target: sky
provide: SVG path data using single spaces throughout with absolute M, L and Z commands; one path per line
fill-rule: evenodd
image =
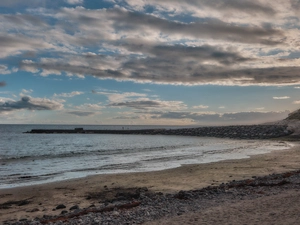
M 215 125 L 256 124 L 284 119 L 291 112 L 300 108 L 300 0 L 163 0 L 0 0 L 0 124 L 57 124 L 183 125 Z

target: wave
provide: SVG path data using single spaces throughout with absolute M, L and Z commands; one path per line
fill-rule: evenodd
M 90 155 L 90 156 L 94 155 L 101 156 L 108 156 L 124 154 L 131 154 L 139 152 L 146 152 L 161 151 L 179 148 L 186 148 L 192 146 L 190 145 L 178 145 L 174 146 L 163 146 L 147 148 L 134 148 L 112 149 L 108 149 L 90 150 L 86 149 L 79 151 L 72 151 L 61 153 L 53 153 L 37 155 L 14 156 L 3 156 L 0 158 L 2 163 L 8 163 L 16 161 L 29 160 L 35 161 L 36 160 L 41 160 L 59 158 L 67 158 L 78 157 L 86 155 L 86 156 Z M 88 145 L 84 147 L 90 148 L 95 146 L 92 145 Z

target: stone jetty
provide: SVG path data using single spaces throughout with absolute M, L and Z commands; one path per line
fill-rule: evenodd
M 72 130 L 60 129 L 34 129 L 24 133 L 43 134 L 41 133 L 52 134 L 56 133 L 77 134 L 119 134 L 152 135 L 172 135 L 189 136 L 212 137 L 224 138 L 247 139 L 266 139 L 287 136 L 293 133 L 286 125 L 247 125 L 243 126 L 239 125 L 240 126 L 222 126 L 202 127 L 192 128 L 170 129 L 152 129 L 130 130 L 86 130 L 82 128 L 76 128 Z

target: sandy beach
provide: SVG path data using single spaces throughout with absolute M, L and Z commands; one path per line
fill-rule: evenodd
M 249 158 L 238 160 L 229 160 L 212 163 L 195 165 L 184 165 L 178 168 L 161 171 L 141 173 L 115 174 L 105 175 L 95 175 L 83 178 L 39 185 L 7 189 L 0 190 L 0 223 L 8 222 L 12 223 L 24 219 L 30 220 L 37 217 L 41 218 L 45 215 L 60 215 L 62 210 L 55 208 L 62 203 L 67 211 L 71 207 L 76 205 L 81 209 L 94 205 L 95 207 L 100 206 L 99 200 L 90 197 L 91 195 L 96 194 L 101 197 L 103 202 L 112 198 L 121 190 L 129 190 L 132 188 L 142 188 L 146 187 L 149 191 L 167 193 L 175 193 L 182 190 L 194 190 L 210 186 L 217 186 L 228 181 L 250 179 L 253 177 L 298 170 L 300 169 L 300 148 L 298 144 L 289 150 L 277 151 L 266 154 L 253 156 Z M 285 205 L 289 205 L 289 209 L 290 213 L 282 214 L 281 221 L 288 221 L 283 218 L 289 216 L 289 222 L 285 224 L 293 224 L 294 217 L 298 215 L 300 208 L 299 204 L 300 194 L 297 190 L 289 190 L 285 193 L 280 193 L 271 197 L 265 196 L 262 198 L 251 200 L 226 202 L 216 207 L 212 207 L 198 213 L 185 213 L 177 217 L 163 218 L 157 221 L 148 222 L 151 224 L 200 224 L 211 224 L 216 223 L 212 218 L 220 217 L 224 218 L 224 215 L 238 215 L 231 219 L 235 222 L 230 222 L 230 224 L 256 224 L 254 223 L 246 222 L 251 216 L 255 214 L 255 221 L 259 221 L 265 214 L 269 216 L 275 210 L 283 210 Z M 260 211 L 256 205 L 264 205 L 264 211 Z M 243 207 L 247 213 L 236 214 Z M 285 202 L 279 207 L 275 202 Z M 270 222 L 266 224 L 283 224 Z M 205 222 L 203 219 L 205 214 Z

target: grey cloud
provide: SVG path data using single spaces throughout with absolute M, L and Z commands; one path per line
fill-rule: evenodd
M 64 71 L 70 73 L 95 76 L 99 78 L 107 79 L 108 78 L 118 80 L 129 80 L 137 82 L 145 82 L 164 83 L 175 84 L 192 85 L 205 84 L 209 83 L 223 85 L 267 85 L 289 85 L 299 83 L 300 81 L 299 75 L 300 67 L 283 67 L 261 68 L 231 69 L 230 67 L 211 65 L 206 65 L 198 63 L 194 61 L 190 62 L 186 62 L 180 59 L 156 58 L 151 58 L 149 57 L 144 59 L 133 59 L 123 63 L 121 68 L 101 70 L 87 66 L 79 66 L 68 64 L 63 64 L 59 62 L 55 63 L 29 63 L 24 60 L 21 64 L 21 68 L 32 69 L 38 69 Z
M 94 115 L 95 115 L 95 112 L 80 111 L 71 111 L 67 113 L 70 114 L 78 116 L 83 117 Z
M 116 103 L 112 103 L 107 106 L 116 107 L 128 107 L 138 109 L 142 109 L 157 108 L 163 106 L 159 101 L 148 100 L 144 101 L 132 101 Z
M 119 117 L 115 117 L 112 119 L 125 120 L 132 120 L 141 119 L 141 117 L 139 116 L 117 116 Z
M 92 27 L 98 28 L 100 26 L 104 26 L 103 32 L 97 33 L 97 37 L 93 38 L 89 38 L 94 43 L 97 39 L 99 42 L 99 35 L 104 35 L 100 38 L 106 37 L 105 32 L 106 31 L 112 32 L 113 30 L 117 33 L 124 32 L 129 34 L 133 31 L 140 33 L 151 29 L 162 34 L 175 35 L 180 35 L 184 38 L 197 38 L 221 40 L 226 40 L 232 42 L 250 43 L 268 45 L 275 45 L 282 44 L 282 41 L 285 37 L 284 32 L 271 26 L 251 26 L 243 24 L 237 24 L 227 23 L 217 19 L 206 19 L 205 22 L 183 23 L 156 17 L 152 15 L 139 13 L 115 8 L 104 11 L 93 12 L 82 9 L 78 9 L 71 11 L 66 9 L 61 10 L 60 16 L 66 20 L 79 25 L 80 29 L 86 29 L 90 32 Z M 75 39 L 79 42 L 88 40 L 83 37 Z M 69 29 L 69 25 L 65 25 L 65 29 Z M 102 24 L 104 20 L 106 24 Z
M 227 50 L 221 47 L 217 46 L 213 46 L 205 45 L 192 47 L 194 46 L 172 45 L 157 45 L 150 43 L 144 42 L 140 40 L 127 40 L 125 44 L 124 42 L 121 46 L 129 50 L 130 51 L 147 53 L 154 57 L 158 57 L 162 59 L 166 59 L 164 58 L 175 60 L 179 58 L 191 60 L 194 60 L 198 62 L 211 60 L 227 65 L 245 62 L 253 59 L 243 57 L 240 53 L 231 50 Z
M 189 112 L 154 112 L 152 116 L 153 119 L 189 119 L 202 124 L 230 124 L 248 124 L 259 123 L 270 122 L 280 120 L 286 118 L 290 111 L 284 111 L 282 112 L 240 112 L 236 113 L 214 114 L 197 113 Z
M 46 0 L 25 0 L 27 1 L 21 0 L 1 0 L 0 2 L 0 6 L 3 7 L 8 7 L 19 6 L 17 7 L 24 6 L 36 7 L 39 6 L 45 6 Z
M 0 82 L 0 87 L 2 87 L 6 86 L 6 82 L 5 81 L 1 81 L 3 82 Z
M 300 10 L 300 0 L 290 0 L 292 8 L 298 10 Z
M 151 117 L 154 119 L 189 119 L 197 121 L 219 121 L 221 115 L 217 114 L 205 114 L 189 112 L 151 112 L 151 114 L 155 114 Z
M 185 104 L 183 102 L 179 101 L 171 101 L 153 100 L 149 99 L 145 98 L 146 99 L 140 99 L 131 101 L 115 102 L 110 103 L 108 106 L 115 107 L 126 107 L 143 110 L 147 110 L 155 108 L 156 109 L 170 109 L 175 110 L 183 109 L 187 108 Z
M 92 68 L 88 66 L 76 66 L 69 64 L 64 64 L 59 62 L 53 63 L 50 62 L 46 63 L 37 63 L 22 61 L 20 64 L 20 68 L 28 70 L 29 68 L 34 69 L 39 69 L 48 70 L 53 71 L 51 70 L 59 71 L 63 71 L 75 74 L 88 75 L 92 75 L 101 78 L 121 79 L 125 77 L 125 76 L 122 72 L 115 70 L 107 69 L 103 70 Z
M 154 6 L 159 5 L 170 6 L 168 7 L 172 9 L 174 8 L 174 4 L 176 4 L 182 8 L 186 5 L 190 6 L 192 8 L 201 8 L 205 7 L 210 9 L 217 10 L 221 12 L 231 12 L 246 13 L 254 15 L 261 14 L 271 16 L 277 13 L 276 12 L 273 8 L 272 8 L 266 5 L 265 5 L 258 1 L 248 0 L 242 0 L 244 1 L 238 0 L 187 0 L 183 1 L 179 0 L 163 0 L 165 1 L 157 0 L 151 0 L 146 2 L 148 3 L 146 4 L 150 4 Z M 299 1 L 297 0 L 291 0 L 294 1 Z
M 259 13 L 263 14 L 272 15 L 276 13 L 276 11 L 272 8 L 262 4 L 260 2 L 251 0 L 242 0 L 244 1 L 238 0 L 204 0 L 200 1 L 195 1 L 201 3 L 204 5 L 214 9 L 221 10 L 228 10 L 233 9 L 244 12 L 247 12 L 251 14 L 255 14 Z M 192 2 L 196 2 L 193 0 L 188 0 L 187 3 Z
M 0 54 L 0 58 L 10 56 L 21 53 L 21 51 L 28 51 L 39 50 L 39 49 L 43 50 L 53 48 L 53 46 L 42 40 L 37 39 L 33 38 L 30 38 L 21 34 L 16 35 L 0 33 L 0 46 L 1 50 Z
M 6 112 L 24 109 L 31 110 L 55 110 L 60 109 L 62 108 L 62 104 L 58 102 L 49 100 L 47 99 L 34 99 L 27 96 L 23 96 L 20 101 L 14 101 L 0 102 L 0 112 Z
M 275 41 L 270 39 L 275 37 L 282 40 L 284 37 L 284 33 L 280 30 L 269 27 L 259 27 L 245 26 L 226 23 L 217 19 L 209 20 L 204 23 L 197 22 L 188 24 L 171 21 L 160 18 L 150 15 L 127 11 L 121 10 L 109 10 L 108 16 L 115 21 L 114 26 L 116 30 L 142 30 L 147 28 L 147 27 L 155 29 L 163 33 L 172 34 L 180 34 L 186 37 L 201 38 L 205 38 L 226 40 L 234 42 L 253 43 L 268 45 L 277 45 L 281 43 L 281 41 Z
M 16 36 L 3 34 L 0 34 L 0 47 L 2 48 L 9 47 L 13 47 L 13 48 L 25 46 L 29 45 L 33 47 L 44 47 L 44 45 L 40 43 L 38 43 L 33 40 L 31 40 L 25 36 L 21 35 Z
M 27 14 L 19 14 L 15 15 L 9 14 L 5 14 L 7 15 L 0 15 L 0 18 L 2 22 L 13 24 L 14 28 L 21 26 L 19 27 L 26 25 L 30 25 L 38 27 L 43 26 L 41 27 L 45 27 L 48 26 L 40 17 Z

